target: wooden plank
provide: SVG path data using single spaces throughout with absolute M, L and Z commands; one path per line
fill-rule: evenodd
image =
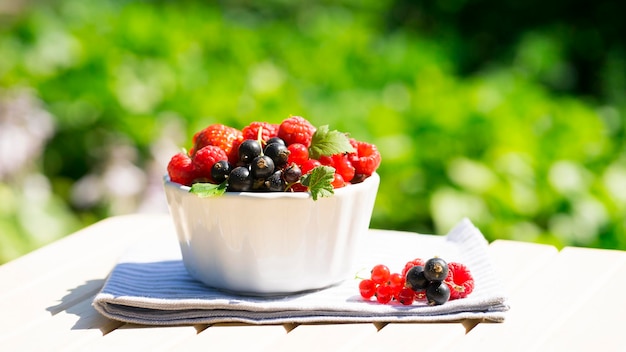
M 169 350 L 183 341 L 190 339 L 197 335 L 199 331 L 203 330 L 206 326 L 169 326 L 165 327 L 143 326 L 131 324 L 126 324 L 114 330 L 100 338 L 87 341 L 86 343 L 76 344 L 72 348 L 76 351 L 88 351 L 92 352 L 103 351 L 165 351 Z
M 543 350 L 560 350 L 564 351 L 581 350 L 591 351 L 600 348 L 607 351 L 616 351 L 624 349 L 626 345 L 626 335 L 623 330 L 626 325 L 626 300 L 622 299 L 622 293 L 626 291 L 626 263 L 611 269 L 612 273 L 603 279 L 601 284 L 597 280 L 593 285 L 593 290 L 589 292 L 581 303 L 566 312 L 569 314 L 563 314 L 560 320 L 554 320 L 546 331 L 550 332 L 537 339 L 537 345 Z M 596 270 L 601 271 L 605 270 L 602 260 L 595 263 Z M 577 288 L 573 288 L 573 293 L 577 294 Z M 621 252 L 623 257 L 626 257 L 626 252 Z M 581 278 L 583 285 L 586 280 Z
M 377 328 L 374 324 L 368 323 L 357 324 L 348 323 L 344 324 L 305 324 L 299 325 L 283 337 L 267 346 L 262 350 L 271 352 L 316 351 L 342 351 L 349 350 L 355 345 L 359 343 L 366 337 L 377 332 Z
M 381 329 L 378 333 L 367 336 L 361 341 L 350 349 L 352 351 L 377 351 L 398 350 L 433 351 L 441 347 L 450 340 L 456 340 L 465 335 L 466 330 L 462 323 L 390 323 Z
M 208 327 L 195 336 L 184 340 L 171 347 L 170 351 L 258 351 L 263 349 L 270 344 L 287 335 L 287 327 L 280 325 L 258 325 L 236 324 L 217 324 Z
M 38 326 L 24 326 L 24 329 L 15 329 L 3 339 L 1 344 L 3 350 L 12 351 L 68 351 L 74 345 L 90 340 L 100 340 L 104 334 L 122 325 L 121 323 L 110 320 L 97 313 L 90 304 L 93 297 L 87 297 L 86 299 L 46 320 L 46 323 Z
M 552 322 L 564 320 L 573 309 L 585 303 L 599 285 L 606 285 L 614 272 L 626 262 L 623 252 L 574 248 L 565 248 L 520 285 L 510 295 L 511 310 L 507 314 L 507 320 L 501 324 L 480 324 L 462 339 L 462 346 L 468 350 L 495 351 L 528 351 L 536 341 L 541 341 L 554 332 Z M 599 276 L 595 267 L 585 263 L 592 263 L 598 259 L 611 268 Z M 518 264 L 522 267 L 535 258 L 530 257 Z M 583 285 L 580 278 L 587 278 Z
M 43 326 L 56 314 L 88 297 L 95 295 L 101 288 L 105 278 L 113 267 L 117 259 L 127 248 L 127 244 L 153 237 L 166 236 L 168 229 L 168 218 L 160 216 L 129 216 L 108 219 L 29 255 L 10 264 L 8 268 L 0 267 L 0 278 L 9 278 L 22 273 L 22 278 L 9 289 L 0 295 L 0 311 L 12 319 L 0 319 L 0 343 L 6 334 Z

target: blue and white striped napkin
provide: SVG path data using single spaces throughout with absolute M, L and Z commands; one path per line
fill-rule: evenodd
M 94 299 L 93 305 L 103 315 L 119 321 L 151 325 L 208 324 L 224 322 L 240 322 L 258 324 L 333 322 L 446 322 L 471 319 L 499 322 L 503 321 L 508 307 L 502 286 L 487 253 L 488 243 L 480 232 L 469 220 L 464 219 L 445 236 L 422 235 L 400 232 L 371 230 L 362 240 L 355 268 L 355 274 L 360 270 L 367 275 L 370 268 L 377 264 L 386 264 L 392 271 L 400 272 L 406 262 L 418 257 L 426 259 L 437 255 L 448 261 L 462 262 L 470 269 L 475 280 L 475 291 L 466 298 L 451 301 L 439 306 L 429 306 L 425 303 L 417 302 L 410 306 L 404 306 L 396 302 L 384 305 L 365 301 L 359 295 L 358 286 L 359 280 L 349 277 L 338 285 L 317 291 L 280 297 L 260 297 L 242 296 L 213 289 L 192 278 L 187 272 L 182 261 L 178 244 L 174 241 L 150 242 L 130 249 L 111 272 L 104 286 Z

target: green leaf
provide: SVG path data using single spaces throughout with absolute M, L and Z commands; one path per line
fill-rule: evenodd
M 317 166 L 301 178 L 301 183 L 305 186 L 307 186 L 312 196 L 313 200 L 316 200 L 320 197 L 329 197 L 334 194 L 334 190 L 332 184 L 334 177 L 335 169 L 328 166 Z
M 346 134 L 335 130 L 330 131 L 328 125 L 325 125 L 318 128 L 312 137 L 311 145 L 309 148 L 309 154 L 312 159 L 317 159 L 321 156 L 330 156 L 336 154 L 354 152 L 354 149 L 350 143 L 349 139 Z
M 228 185 L 226 180 L 220 184 L 204 183 L 194 183 L 190 189 L 190 193 L 196 194 L 198 196 L 202 198 L 218 196 L 224 194 Z

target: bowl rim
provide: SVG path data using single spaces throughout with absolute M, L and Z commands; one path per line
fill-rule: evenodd
M 218 197 L 243 197 L 269 199 L 284 198 L 293 199 L 305 199 L 312 198 L 311 192 L 278 192 L 260 191 L 258 192 L 226 192 Z M 355 192 L 362 188 L 375 182 L 378 184 L 380 177 L 376 171 L 374 173 L 361 182 L 356 184 L 351 184 L 340 188 L 334 189 L 334 196 L 339 196 L 351 192 Z M 191 188 L 191 187 L 171 181 L 168 174 L 163 175 L 163 181 L 165 186 L 175 188 L 188 194 Z M 206 199 L 211 199 L 216 197 L 209 197 Z

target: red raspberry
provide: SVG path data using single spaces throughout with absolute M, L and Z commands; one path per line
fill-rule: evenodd
M 191 186 L 191 185 L 196 177 L 196 171 L 193 163 L 191 159 L 187 154 L 181 152 L 174 155 L 170 160 L 167 166 L 167 170 L 171 181 L 184 185 Z
M 197 151 L 193 158 L 193 163 L 195 167 L 197 173 L 197 177 L 206 179 L 210 182 L 215 183 L 211 176 L 211 169 L 216 162 L 222 160 L 228 160 L 228 156 L 226 154 L 224 150 L 217 146 L 211 145 L 207 145 Z
M 316 128 L 307 120 L 299 116 L 292 116 L 282 121 L 279 127 L 278 134 L 279 138 L 283 139 L 287 146 L 294 143 L 299 143 L 304 145 L 308 148 L 311 144 L 312 137 L 316 130 Z
M 263 141 L 266 141 L 273 137 L 277 137 L 278 133 L 279 125 L 277 124 L 273 124 L 265 122 L 252 122 L 247 126 L 242 129 L 243 139 L 249 139 L 258 140 L 258 134 L 259 128 L 263 127 L 261 137 Z
M 448 276 L 444 282 L 450 287 L 451 294 L 450 295 L 450 300 L 456 299 L 463 298 L 467 297 L 473 290 L 475 285 L 474 280 L 468 268 L 464 265 L 460 263 L 454 262 L 449 262 L 448 265 L 449 272 Z
M 191 153 L 189 154 L 193 155 L 206 146 L 210 145 L 219 147 L 229 156 L 228 160 L 231 161 L 232 154 L 236 163 L 238 145 L 243 139 L 243 134 L 238 129 L 220 124 L 213 124 L 198 132 L 193 137 L 193 141 L 194 145 Z
M 402 274 L 401 274 L 403 278 L 406 278 L 406 275 L 409 270 L 410 269 L 414 266 L 424 266 L 425 262 L 423 259 L 419 258 L 415 258 L 415 259 L 406 263 L 402 271 Z
M 370 176 L 379 166 L 381 162 L 381 156 L 375 145 L 355 140 L 350 138 L 350 142 L 356 151 L 347 156 L 355 169 L 355 173 L 361 175 Z

